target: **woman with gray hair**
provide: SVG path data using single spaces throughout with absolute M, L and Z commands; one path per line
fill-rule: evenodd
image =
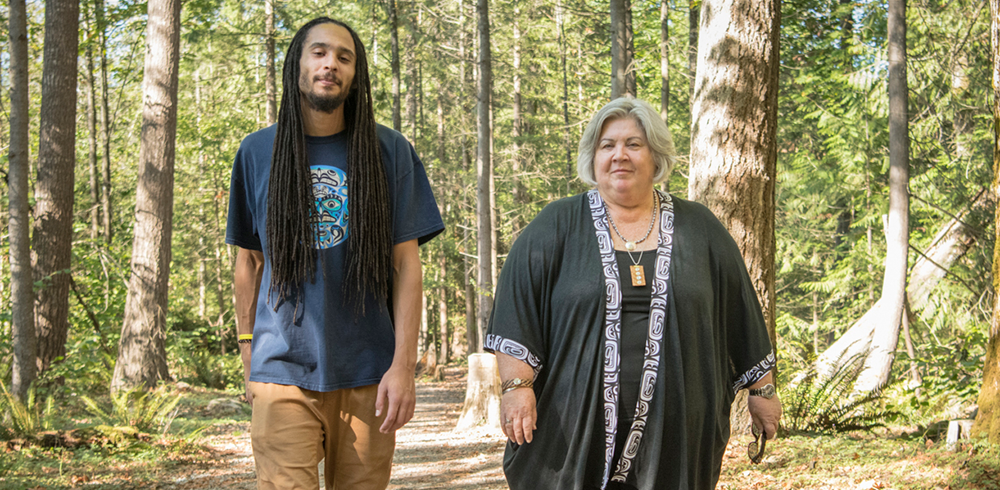
M 502 382 L 501 417 L 509 441 L 503 463 L 510 489 L 714 489 L 729 436 L 729 408 L 738 389 L 751 388 L 749 407 L 755 427 L 773 439 L 782 410 L 771 383 L 775 359 L 761 310 L 738 247 L 721 224 L 706 207 L 657 191 L 654 185 L 668 179 L 675 157 L 670 131 L 647 102 L 628 97 L 607 103 L 590 121 L 579 144 L 578 174 L 593 190 L 548 204 L 514 242 L 500 276 L 485 348 L 497 354 Z M 752 459 L 760 459 L 763 443 L 753 447 Z

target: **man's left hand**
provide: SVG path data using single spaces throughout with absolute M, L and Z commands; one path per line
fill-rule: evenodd
M 386 434 L 396 431 L 403 426 L 413 417 L 415 406 L 415 388 L 414 371 L 394 365 L 385 374 L 379 384 L 376 405 L 376 416 L 386 413 L 385 419 L 379 430 Z

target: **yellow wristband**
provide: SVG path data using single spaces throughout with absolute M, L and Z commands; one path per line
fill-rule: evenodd
M 239 340 L 252 340 L 253 336 L 253 334 L 239 334 L 238 339 Z

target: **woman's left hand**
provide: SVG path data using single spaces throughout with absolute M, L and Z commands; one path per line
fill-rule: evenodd
M 762 428 L 768 440 L 773 440 L 776 436 L 778 426 L 782 413 L 781 401 L 776 393 L 775 396 L 769 399 L 757 396 L 748 396 L 748 408 L 754 425 Z
M 509 391 L 501 396 L 501 414 L 502 430 L 509 440 L 519 445 L 531 442 L 533 433 L 536 428 L 537 415 L 536 410 L 536 400 L 534 390 L 530 388 L 520 388 Z

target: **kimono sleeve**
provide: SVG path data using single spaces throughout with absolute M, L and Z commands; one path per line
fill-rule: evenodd
M 720 296 L 722 303 L 722 313 L 732 372 L 733 388 L 734 392 L 748 387 L 763 377 L 774 368 L 776 361 L 761 307 L 742 256 L 732 238 L 726 233 L 723 247 L 718 261 L 722 292 Z
M 261 243 L 255 220 L 255 197 L 254 178 L 249 165 L 253 161 L 249 151 L 244 143 L 239 150 L 234 161 L 231 178 L 229 206 L 228 211 L 226 235 L 225 239 L 226 243 L 250 250 L 262 251 Z
M 544 322 L 548 316 L 550 292 L 547 277 L 552 268 L 551 262 L 555 254 L 550 253 L 551 239 L 546 237 L 541 215 L 527 227 L 512 247 L 503 266 L 497 285 L 495 298 L 484 346 L 487 351 L 507 354 L 530 365 L 537 376 L 545 363 Z

